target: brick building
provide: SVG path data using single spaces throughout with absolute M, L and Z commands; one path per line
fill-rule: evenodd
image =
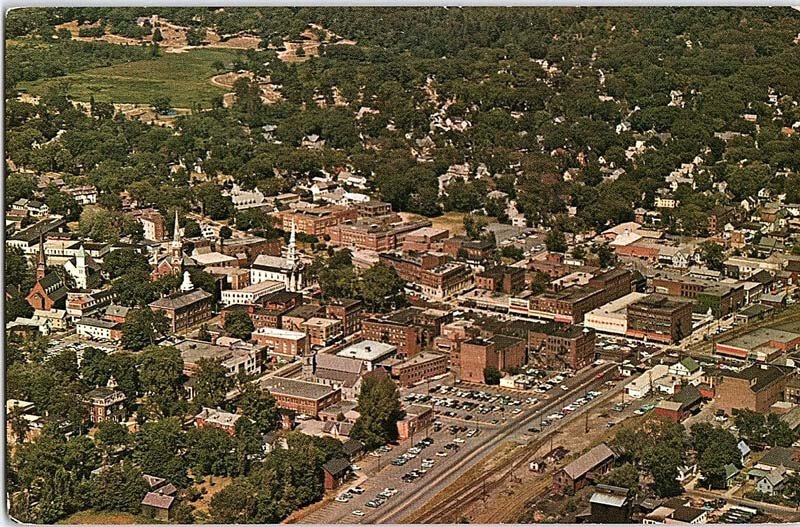
M 349 220 L 354 222 L 358 217 L 358 211 L 354 208 L 338 206 L 322 206 L 292 211 L 281 212 L 276 215 L 281 222 L 281 226 L 284 231 L 289 231 L 294 223 L 298 232 L 320 237 L 326 233 L 327 228 L 334 226 Z
M 151 311 L 164 313 L 169 322 L 171 334 L 209 319 L 213 316 L 211 309 L 213 298 L 211 294 L 202 289 L 197 289 L 189 292 L 159 299 L 149 304 Z
M 502 292 L 507 294 L 511 294 L 525 288 L 525 269 L 503 265 L 498 265 L 475 275 L 475 284 L 477 288 L 492 291 Z
M 743 284 L 724 284 L 717 281 L 699 279 L 683 275 L 679 276 L 667 275 L 654 277 L 653 282 L 654 291 L 661 294 L 694 300 L 695 304 L 694 311 L 701 313 L 705 313 L 709 310 L 718 318 L 726 316 L 739 310 L 745 303 L 745 293 Z
M 87 405 L 92 423 L 98 423 L 109 420 L 119 422 L 124 420 L 127 412 L 125 407 L 126 395 L 122 392 L 116 389 L 116 384 L 112 377 L 109 381 L 109 386 L 105 387 L 100 387 L 90 391 L 84 397 L 85 404 Z
M 493 367 L 501 371 L 506 371 L 510 368 L 523 366 L 526 362 L 526 343 L 523 339 L 501 335 L 494 335 L 488 338 L 478 337 L 466 341 L 461 344 L 460 359 L 460 370 L 459 375 L 461 380 L 477 383 L 484 383 L 484 370 L 488 367 Z
M 327 317 L 338 320 L 341 322 L 343 336 L 347 337 L 360 330 L 362 323 L 362 301 L 354 299 L 330 299 L 325 304 L 325 312 Z
M 678 342 L 692 332 L 692 302 L 676 300 L 659 294 L 654 294 L 632 304 L 627 309 L 628 336 L 638 338 L 646 338 L 660 342 L 670 343 Z
M 261 387 L 272 394 L 275 398 L 279 407 L 312 416 L 316 417 L 320 411 L 341 401 L 341 390 L 322 384 L 314 383 L 279 377 L 266 377 L 261 382 Z
M 392 378 L 401 386 L 407 387 L 447 372 L 449 357 L 444 354 L 428 352 L 422 352 L 410 358 L 403 360 L 391 365 L 390 372 Z
M 399 354 L 406 357 L 413 356 L 432 343 L 434 338 L 439 335 L 442 326 L 452 321 L 452 313 L 446 311 L 409 307 L 384 316 L 378 316 L 363 320 L 362 325 L 363 338 L 380 342 L 389 343 L 397 347 Z
M 453 296 L 468 288 L 472 285 L 472 271 L 465 265 L 447 261 L 447 256 L 443 254 L 421 253 L 410 252 L 405 254 L 391 253 L 383 253 L 379 255 L 379 261 L 395 269 L 399 277 L 408 283 L 410 287 L 425 296 L 433 300 L 444 300 Z
M 567 367 L 577 370 L 593 363 L 595 351 L 596 334 L 593 329 L 554 323 L 548 323 L 531 330 L 528 335 L 529 351 L 529 358 L 531 362 L 547 369 L 560 369 Z
M 296 356 L 306 356 L 310 353 L 309 339 L 306 333 L 286 330 L 269 327 L 263 327 L 256 330 L 252 333 L 252 340 L 260 346 L 266 348 L 269 352 L 281 355 Z
M 392 219 L 399 218 L 395 215 L 383 218 L 368 218 L 354 222 L 344 222 L 327 228 L 326 232 L 330 238 L 330 242 L 335 245 L 375 251 L 377 252 L 394 250 L 398 245 L 398 238 L 405 233 L 425 227 L 429 227 L 432 223 L 428 220 L 423 220 L 412 222 L 391 223 Z
M 555 474 L 553 480 L 554 491 L 560 494 L 572 494 L 587 485 L 590 479 L 595 479 L 611 470 L 615 459 L 615 454 L 605 443 L 601 443 L 567 465 Z
M 448 229 L 429 227 L 426 227 L 402 234 L 398 237 L 402 247 L 403 251 L 419 251 L 421 252 L 442 250 L 444 241 L 449 237 L 450 233 Z
M 720 376 L 717 383 L 714 402 L 716 407 L 730 414 L 735 409 L 747 409 L 761 413 L 768 413 L 774 403 L 783 400 L 785 390 L 790 378 L 790 370 L 780 366 L 768 364 L 756 364 L 738 372 L 727 370 L 719 370 Z

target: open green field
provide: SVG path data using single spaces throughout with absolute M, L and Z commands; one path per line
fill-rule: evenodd
M 70 516 L 59 522 L 61 524 L 98 524 L 113 525 L 136 524 L 161 523 L 155 520 L 123 512 L 107 511 L 81 511 Z
M 228 64 L 236 58 L 237 50 L 217 49 L 197 49 L 182 53 L 164 53 L 156 58 L 91 69 L 61 77 L 30 82 L 20 83 L 21 88 L 33 95 L 40 95 L 52 84 L 65 81 L 69 82 L 69 94 L 74 100 L 88 101 L 92 95 L 97 101 L 119 103 L 150 104 L 158 96 L 169 96 L 174 107 L 190 108 L 196 103 L 209 108 L 213 97 L 225 93 L 224 89 L 212 85 L 209 79 L 218 73 L 212 66 L 216 60 Z

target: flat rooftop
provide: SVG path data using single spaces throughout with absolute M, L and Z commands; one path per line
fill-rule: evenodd
M 719 343 L 723 345 L 749 350 L 755 349 L 771 342 L 778 342 L 786 344 L 796 339 L 800 338 L 800 334 L 783 330 L 767 328 L 761 328 L 740 336 Z
M 318 400 L 323 398 L 335 391 L 332 387 L 322 384 L 279 377 L 268 377 L 261 380 L 261 388 L 271 393 L 297 397 L 305 399 Z
M 397 348 L 389 344 L 379 342 L 371 340 L 365 340 L 349 346 L 337 353 L 338 356 L 344 357 L 355 358 L 366 361 L 373 362 L 395 352 Z
M 622 297 L 607 303 L 591 311 L 586 314 L 587 317 L 594 315 L 597 316 L 619 316 L 624 317 L 628 306 L 649 296 L 645 293 L 633 292 Z

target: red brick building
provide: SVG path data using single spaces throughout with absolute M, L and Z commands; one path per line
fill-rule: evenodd
M 529 349 L 529 358 L 531 362 L 547 369 L 560 369 L 567 367 L 577 370 L 589 365 L 593 362 L 595 353 L 596 332 L 592 329 L 554 323 L 542 324 L 535 330 L 531 330 L 528 337 Z
M 507 294 L 511 294 L 525 288 L 525 269 L 523 268 L 500 265 L 486 270 L 475 275 L 475 285 L 480 289 L 491 291 L 502 292 Z
M 477 337 L 461 343 L 459 379 L 476 383 L 484 383 L 484 370 L 488 367 L 493 367 L 501 371 L 506 371 L 510 368 L 521 367 L 526 363 L 526 357 L 525 340 L 502 335 L 495 335 L 489 338 Z
M 646 338 L 660 342 L 669 343 L 678 342 L 692 332 L 692 318 L 693 304 L 688 301 L 675 300 L 660 294 L 653 294 L 627 307 L 627 335 L 636 338 Z
M 383 253 L 379 255 L 380 262 L 395 269 L 399 277 L 423 295 L 434 300 L 444 300 L 468 288 L 472 283 L 472 272 L 468 266 L 458 263 L 448 262 L 446 255 L 426 253 L 412 253 L 401 254 L 391 253 Z
M 390 372 L 392 377 L 399 385 L 407 387 L 439 375 L 446 374 L 449 360 L 448 355 L 436 353 L 422 352 L 408 359 L 404 360 L 392 365 Z
M 738 372 L 727 370 L 720 370 L 720 375 L 715 388 L 715 396 L 714 403 L 716 407 L 730 414 L 736 409 L 746 409 L 761 413 L 768 413 L 774 403 L 783 400 L 786 387 L 792 375 L 791 369 L 771 364 L 756 364 Z
M 306 234 L 320 237 L 325 234 L 327 228 L 349 220 L 354 222 L 358 217 L 358 213 L 355 208 L 336 206 L 326 206 L 307 209 L 300 209 L 293 211 L 281 212 L 276 215 L 281 222 L 281 226 L 284 231 L 290 231 L 294 222 L 297 232 L 301 232 Z
M 345 337 L 353 334 L 361 329 L 362 321 L 362 305 L 361 301 L 354 299 L 330 299 L 325 305 L 325 313 L 328 318 L 339 320 L 342 325 L 342 332 Z

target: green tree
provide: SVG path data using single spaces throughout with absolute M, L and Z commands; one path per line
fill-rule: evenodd
M 179 350 L 173 347 L 161 346 L 149 346 L 142 351 L 140 362 L 139 375 L 142 389 L 158 414 L 165 416 L 177 415 L 181 407 L 179 403 L 183 393 L 183 361 Z
M 566 241 L 563 234 L 560 230 L 556 229 L 551 229 L 548 233 L 545 242 L 548 251 L 553 252 L 565 253 L 568 248 Z
M 198 370 L 194 380 L 195 398 L 196 402 L 202 406 L 212 407 L 216 407 L 222 404 L 225 400 L 227 394 L 233 386 L 233 379 L 229 377 L 227 368 L 222 365 L 221 359 L 215 360 L 211 359 L 201 358 L 198 362 Z
M 280 416 L 275 398 L 268 392 L 263 391 L 256 385 L 247 381 L 241 389 L 241 395 L 238 401 L 238 406 L 243 417 L 252 421 L 260 433 L 264 434 L 277 429 L 280 423 Z
M 236 467 L 236 460 L 231 454 L 234 448 L 234 439 L 226 432 L 219 428 L 210 426 L 189 429 L 187 436 L 187 461 L 192 470 L 193 474 L 201 475 L 224 476 L 233 474 Z
M 484 370 L 484 382 L 488 385 L 499 385 L 502 374 L 499 369 L 493 366 L 487 366 Z
M 356 409 L 360 415 L 356 421 L 350 436 L 362 442 L 367 449 L 371 449 L 397 439 L 397 421 L 403 417 L 399 397 L 399 392 L 394 382 L 389 377 L 367 377 L 363 381 Z
M 179 418 L 173 417 L 159 420 L 146 422 L 134 436 L 134 445 L 133 460 L 138 463 L 144 473 L 164 478 L 179 486 L 185 486 L 188 482 L 186 460 L 181 454 L 186 445 L 186 438 L 181 426 Z
M 403 290 L 405 283 L 397 274 L 393 268 L 381 263 L 379 263 L 366 270 L 362 275 L 359 285 L 360 297 L 371 309 L 380 311 L 395 306 L 401 302 L 404 296 Z
M 108 420 L 98 423 L 95 435 L 95 440 L 99 442 L 103 447 L 107 454 L 119 448 L 127 446 L 130 440 L 128 429 L 123 424 Z
M 713 242 L 707 242 L 700 243 L 699 250 L 700 256 L 703 262 L 711 269 L 719 271 L 724 271 L 725 250 L 722 246 Z
M 225 318 L 224 328 L 227 333 L 236 338 L 239 338 L 243 340 L 250 340 L 255 327 L 247 311 L 236 310 L 227 314 Z
M 101 269 L 112 279 L 120 277 L 133 269 L 150 273 L 151 268 L 146 256 L 132 248 L 128 247 L 125 247 L 111 252 L 104 257 Z
M 140 504 L 144 496 L 149 489 L 140 468 L 131 463 L 117 463 L 89 479 L 87 487 L 88 500 L 91 507 L 97 510 L 104 510 L 125 512 L 136 514 L 140 512 Z
M 122 326 L 122 343 L 125 348 L 134 351 L 138 351 L 155 344 L 156 338 L 167 333 L 169 329 L 169 322 L 165 315 L 160 311 L 154 311 L 148 308 L 142 308 L 130 310 Z

